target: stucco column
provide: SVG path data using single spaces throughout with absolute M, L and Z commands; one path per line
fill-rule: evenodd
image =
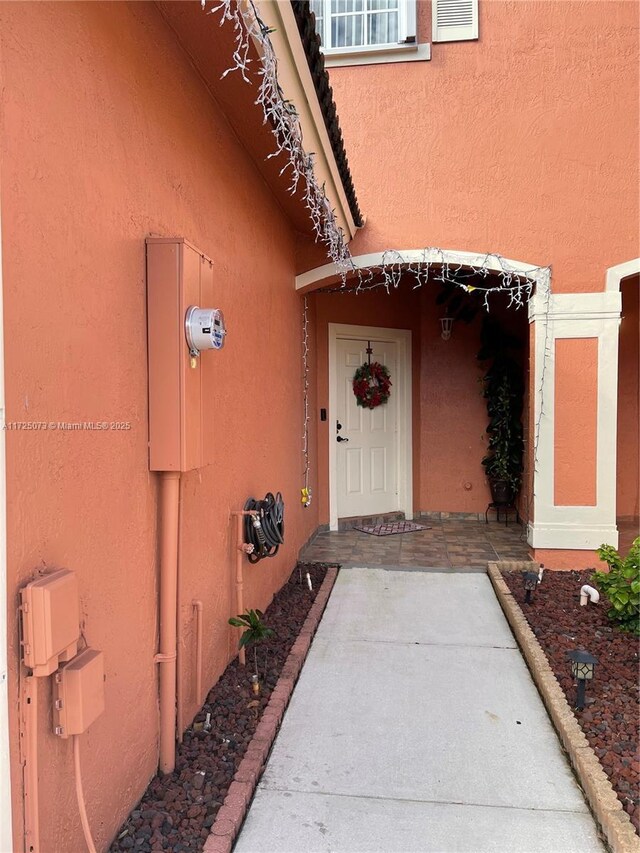
M 529 321 L 534 324 L 535 362 L 534 441 L 533 518 L 528 527 L 528 541 L 539 558 L 549 557 L 542 552 L 563 550 L 565 555 L 555 554 L 551 567 L 568 568 L 583 564 L 586 556 L 575 552 L 594 551 L 604 542 L 617 546 L 616 509 L 616 456 L 618 333 L 621 303 L 620 294 L 614 292 L 554 294 L 540 288 L 530 302 Z

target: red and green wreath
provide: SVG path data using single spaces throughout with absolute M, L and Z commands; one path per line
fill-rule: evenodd
M 388 401 L 390 394 L 391 383 L 389 371 L 386 366 L 376 362 L 362 364 L 355 373 L 353 379 L 353 390 L 357 401 L 357 405 L 366 408 L 372 409 Z

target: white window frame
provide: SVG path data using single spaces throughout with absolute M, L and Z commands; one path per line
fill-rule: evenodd
M 320 35 L 323 43 L 322 50 L 325 56 L 325 66 L 329 67 L 396 62 L 430 60 L 430 43 L 418 44 L 416 10 L 417 0 L 398 0 L 398 29 L 399 41 L 395 43 L 338 47 L 327 46 L 331 30 L 331 0 L 320 0 L 324 3 L 323 18 L 323 31 Z

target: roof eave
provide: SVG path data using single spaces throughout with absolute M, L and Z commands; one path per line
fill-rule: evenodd
M 353 211 L 355 196 L 349 177 L 347 189 L 344 184 L 345 166 L 348 175 L 348 168 L 340 134 L 340 146 L 344 162 L 341 170 L 336 153 L 327 129 L 327 122 L 310 67 L 309 58 L 302 40 L 294 10 L 290 3 L 277 0 L 262 0 L 260 4 L 260 17 L 275 28 L 269 35 L 278 60 L 278 79 L 285 97 L 295 105 L 303 134 L 305 151 L 314 153 L 314 166 L 318 185 L 323 186 L 328 199 L 335 212 L 336 218 L 348 239 L 352 238 L 362 223 L 359 210 L 355 201 L 355 217 Z M 347 193 L 350 185 L 351 203 Z M 339 128 L 336 118 L 335 123 L 339 135 Z

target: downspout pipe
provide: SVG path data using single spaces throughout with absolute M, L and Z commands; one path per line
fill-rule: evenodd
M 202 661 L 203 639 L 203 602 L 200 600 L 192 600 L 192 606 L 196 615 L 196 669 L 195 690 L 196 702 L 199 707 L 202 702 Z
M 183 540 L 180 534 L 183 528 L 184 494 L 184 480 L 181 478 L 179 490 L 178 542 L 177 590 L 176 599 L 176 628 L 177 632 L 176 655 L 176 738 L 178 743 L 183 743 L 184 721 L 184 709 L 183 682 L 184 658 L 182 638 L 182 621 L 183 617 L 182 596 L 182 580 L 181 573 L 183 565 Z
M 160 633 L 159 652 L 155 658 L 159 665 L 159 703 L 160 723 L 159 770 L 164 774 L 171 773 L 175 767 L 176 737 L 176 694 L 177 616 L 177 594 L 180 472 L 160 472 Z

